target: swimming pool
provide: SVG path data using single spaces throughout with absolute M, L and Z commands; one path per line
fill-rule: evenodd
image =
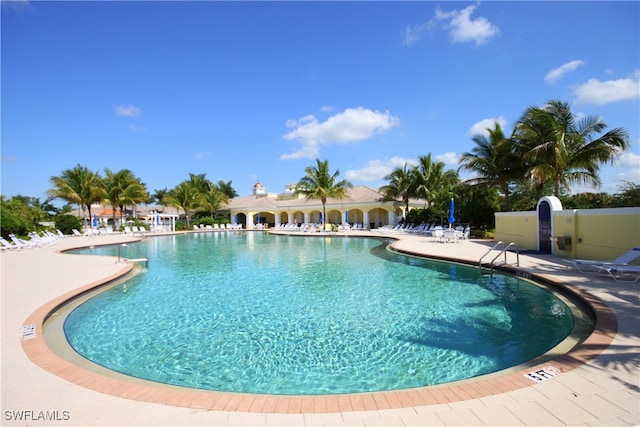
M 156 237 L 122 249 L 123 257 L 149 256 L 151 267 L 129 281 L 99 294 L 75 308 L 64 321 L 64 331 L 71 346 L 84 357 L 117 372 L 157 382 L 209 390 L 273 394 L 334 394 L 401 389 L 444 383 L 497 371 L 534 359 L 564 339 L 573 329 L 573 316 L 566 304 L 548 291 L 523 279 L 495 273 L 491 279 L 476 268 L 404 256 L 386 250 L 387 241 L 367 238 L 307 238 L 256 233 L 229 233 L 223 232 Z M 81 251 L 87 253 L 116 255 L 115 246 Z

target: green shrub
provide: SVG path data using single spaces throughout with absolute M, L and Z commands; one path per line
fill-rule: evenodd
M 59 214 L 54 217 L 55 227 L 60 230 L 64 234 L 72 234 L 72 230 L 75 229 L 80 230 L 82 227 L 82 220 L 75 216 L 68 214 Z

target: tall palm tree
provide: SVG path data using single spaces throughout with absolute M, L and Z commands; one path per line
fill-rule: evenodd
M 206 193 L 210 188 L 212 184 L 210 180 L 206 178 L 206 173 L 200 174 L 189 173 L 189 177 L 188 183 L 195 188 L 198 192 L 202 193 Z
M 444 173 L 445 164 L 442 162 L 433 162 L 430 153 L 428 155 L 418 157 L 418 164 L 414 169 L 414 185 L 413 192 L 415 196 L 426 200 L 428 205 L 432 198 L 438 190 L 442 182 L 442 177 Z
M 320 200 L 323 208 L 322 222 L 323 228 L 326 220 L 326 203 L 328 198 L 332 198 L 340 200 L 346 198 L 346 190 L 352 187 L 352 183 L 346 180 L 337 181 L 337 178 L 340 174 L 339 170 L 332 174 L 330 173 L 328 160 L 322 161 L 316 158 L 316 166 L 308 166 L 305 170 L 305 176 L 296 184 L 296 190 L 310 199 Z
M 191 211 L 200 205 L 201 192 L 199 192 L 197 188 L 188 181 L 183 181 L 174 188 L 166 195 L 165 200 L 167 204 L 180 208 L 184 210 L 187 222 L 187 227 L 190 227 L 190 217 Z
M 205 209 L 209 212 L 211 217 L 213 218 L 216 211 L 217 211 L 224 205 L 228 204 L 229 199 L 226 193 L 222 191 L 215 185 L 211 185 L 208 191 L 203 194 L 200 201 L 200 206 Z
M 151 200 L 156 202 L 163 208 L 163 210 L 166 205 L 165 198 L 169 191 L 167 188 L 159 189 L 154 190 L 154 193 L 150 196 Z
M 405 218 L 409 210 L 409 200 L 413 195 L 414 179 L 415 175 L 412 168 L 411 169 L 406 162 L 403 167 L 396 167 L 391 173 L 384 177 L 384 179 L 389 181 L 389 183 L 380 187 L 379 190 L 383 195 L 383 200 L 388 201 L 396 200 L 397 198 L 401 198 L 405 206 L 404 216 Z
M 552 100 L 542 107 L 528 107 L 516 128 L 516 136 L 519 146 L 529 164 L 529 174 L 538 184 L 549 178 L 554 184 L 554 194 L 559 197 L 561 188 L 569 189 L 571 183 L 584 183 L 598 187 L 601 183 L 598 173 L 600 163 L 612 163 L 618 155 L 630 147 L 628 131 L 622 128 L 615 128 L 603 134 L 607 126 L 599 116 L 591 115 L 578 119 L 572 112 L 569 104 L 558 100 Z
M 228 199 L 231 199 L 238 196 L 239 195 L 232 185 L 232 181 L 231 180 L 227 181 L 219 180 L 218 181 L 216 185 L 219 190 L 226 194 Z
M 104 183 L 106 194 L 105 198 L 112 207 L 112 217 L 114 231 L 116 227 L 116 209 L 120 208 L 120 221 L 122 223 L 124 208 L 129 205 L 135 205 L 148 199 L 148 195 L 144 185 L 129 169 L 123 169 L 115 173 L 108 168 L 105 168 L 105 174 Z
M 516 155 L 513 142 L 505 136 L 499 123 L 495 122 L 493 129 L 487 128 L 488 135 L 478 134 L 471 137 L 476 146 L 469 152 L 463 153 L 460 157 L 460 169 L 465 169 L 474 172 L 476 176 L 466 181 L 470 185 L 487 187 L 498 186 L 504 197 L 505 204 L 504 211 L 511 211 L 510 187 L 514 180 L 521 179 L 524 172 L 524 167 L 520 157 Z
M 74 168 L 64 170 L 60 176 L 54 176 L 49 179 L 54 188 L 47 191 L 47 195 L 54 198 L 60 198 L 72 204 L 76 204 L 80 206 L 83 213 L 83 218 L 84 226 L 87 226 L 86 217 L 84 214 L 86 208 L 88 212 L 88 217 L 91 218 L 91 204 L 102 201 L 105 194 L 102 178 L 97 172 L 93 172 L 87 167 L 77 164 Z

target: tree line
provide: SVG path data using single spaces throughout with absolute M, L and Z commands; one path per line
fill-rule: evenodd
M 473 135 L 474 148 L 461 155 L 458 170 L 445 170 L 444 162 L 434 161 L 430 153 L 419 157 L 416 163 L 396 168 L 384 178 L 387 183 L 379 188 L 385 200 L 402 200 L 407 210 L 411 199 L 423 199 L 425 208 L 411 211 L 405 220 L 415 222 L 443 222 L 448 213 L 448 200 L 456 199 L 456 215 L 461 222 L 473 222 L 476 226 L 491 229 L 494 211 L 533 210 L 542 194 L 553 194 L 560 198 L 566 208 L 583 208 L 640 206 L 640 185 L 624 183 L 619 194 L 587 193 L 569 196 L 570 185 L 576 183 L 600 185 L 599 165 L 613 162 L 617 156 L 630 146 L 627 130 L 615 128 L 606 132 L 607 126 L 599 116 L 577 117 L 566 102 L 552 100 L 541 107 L 533 106 L 526 109 L 510 135 L 506 135 L 497 121 L 485 134 Z M 73 221 L 62 217 L 72 209 L 69 205 L 57 210 L 50 202 L 54 199 L 60 199 L 83 209 L 83 218 L 92 218 L 91 206 L 97 203 L 112 206 L 114 227 L 118 212 L 121 224 L 127 207 L 134 209 L 138 204 L 157 203 L 163 207 L 172 206 L 184 210 L 188 228 L 192 213 L 214 217 L 237 194 L 230 181 L 219 180 L 216 184 L 206 178 L 206 174 L 192 174 L 172 189 L 159 189 L 150 194 L 144 182 L 128 169 L 115 172 L 106 167 L 103 175 L 79 164 L 51 178 L 52 188 L 46 192 L 49 198 L 43 202 L 36 198 L 16 196 L 8 200 L 0 196 L 2 236 L 9 233 L 23 234 L 36 228 L 41 221 L 56 219 L 56 224 Z M 323 218 L 326 218 L 325 206 L 327 198 L 343 198 L 352 184 L 346 180 L 338 180 L 339 171 L 331 172 L 327 161 L 316 160 L 316 166 L 308 166 L 296 189 L 308 198 L 319 199 L 323 205 Z M 458 175 L 461 170 L 469 171 L 473 177 L 463 182 Z

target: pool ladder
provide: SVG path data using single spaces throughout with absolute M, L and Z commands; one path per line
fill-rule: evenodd
M 482 269 L 482 260 L 490 253 L 494 251 L 499 251 L 497 255 L 491 260 L 490 265 L 490 271 L 492 277 L 494 263 L 500 256 L 504 254 L 504 264 L 507 264 L 507 251 L 511 248 L 515 248 L 516 256 L 516 265 L 519 266 L 519 250 L 516 243 L 512 242 L 505 246 L 505 243 L 499 240 L 493 247 L 489 248 L 487 252 L 480 258 L 479 265 Z M 502 249 L 498 248 L 502 245 L 504 246 Z

